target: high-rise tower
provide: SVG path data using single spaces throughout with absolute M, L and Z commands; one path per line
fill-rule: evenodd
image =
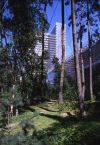
M 61 63 L 62 57 L 62 42 L 61 38 L 62 40 L 61 34 L 62 36 L 62 30 L 61 32 L 62 28 L 62 24 L 57 22 L 55 26 L 49 35 L 48 41 L 49 41 L 48 45 L 48 49 L 49 63 L 49 69 L 51 65 L 52 67 L 52 61 L 54 57 L 54 56 L 58 58 L 59 59 L 59 63 Z M 65 59 L 66 57 L 66 25 L 65 23 L 65 29 L 64 38 L 65 40 L 64 39 L 65 43 Z
M 61 38 L 62 32 L 61 33 L 62 28 L 62 24 L 57 22 L 53 29 L 50 33 L 45 33 L 44 38 L 45 38 L 44 41 L 45 48 L 44 48 L 48 53 L 48 60 L 46 60 L 47 64 L 46 62 L 48 70 L 49 71 L 52 67 L 53 69 L 53 65 L 52 63 L 54 56 L 58 58 L 59 62 L 60 63 L 61 63 L 62 57 L 62 39 L 61 41 L 62 37 Z M 35 47 L 35 51 L 40 57 L 42 53 L 42 46 L 41 42 L 37 42 L 36 49 Z M 65 55 L 66 53 L 66 23 L 65 26 L 65 34 L 64 32 L 65 36 L 64 34 L 65 44 Z M 65 57 L 66 59 L 66 56 Z

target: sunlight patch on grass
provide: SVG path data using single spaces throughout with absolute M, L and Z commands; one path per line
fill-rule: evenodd
M 10 121 L 10 123 L 13 123 L 20 122 L 24 120 L 33 116 L 33 112 L 29 111 L 26 111 L 26 112 L 22 114 L 17 116 L 13 116 Z

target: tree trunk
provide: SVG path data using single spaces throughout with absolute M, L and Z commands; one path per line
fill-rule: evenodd
M 63 97 L 63 92 L 64 78 L 64 71 L 65 57 L 65 51 L 64 38 L 64 0 L 62 0 L 62 7 L 61 5 L 62 11 L 62 37 L 61 35 L 62 39 L 62 56 L 61 69 L 60 83 L 59 99 L 59 103 L 63 103 L 64 102 Z
M 8 105 L 7 117 L 7 122 L 9 126 L 10 114 L 9 107 Z
M 12 117 L 14 112 L 14 107 L 13 103 L 12 103 L 15 98 L 15 92 L 14 94 L 15 90 L 15 84 L 13 84 L 13 91 L 14 91 L 12 95 L 11 99 L 10 112 Z
M 73 39 L 73 46 L 74 52 L 75 66 L 76 74 L 77 88 L 77 92 L 79 97 L 79 101 L 80 113 L 80 117 L 83 117 L 84 115 L 84 100 L 82 90 L 81 78 L 80 69 L 79 62 L 78 51 L 77 44 L 76 29 L 76 25 L 75 10 L 75 4 L 74 0 L 71 0 L 71 5 L 72 9 L 71 7 L 72 11 L 72 25 Z
M 44 94 L 44 40 L 45 26 L 45 20 L 46 10 L 47 4 L 44 4 L 44 11 L 42 23 L 42 52 L 41 65 L 41 97 L 43 100 Z
M 3 40 L 2 27 L 2 6 L 3 8 L 2 4 L 2 0 L 0 3 L 0 47 L 3 48 Z M 2 82 L 1 89 L 2 94 L 3 93 L 5 88 L 4 85 L 4 79 Z
M 0 46 L 3 47 L 2 39 L 3 35 L 2 34 L 2 2 L 0 2 Z
M 82 42 L 83 34 L 83 29 L 82 31 L 83 28 L 82 27 L 83 23 L 82 22 L 84 11 L 84 0 L 82 0 L 82 7 L 81 11 L 80 24 L 80 55 L 81 69 L 81 79 L 82 85 L 83 99 L 85 95 L 85 80 L 84 67 L 83 53 L 83 46 Z
M 90 87 L 89 85 L 90 89 L 90 93 L 91 101 L 95 100 L 94 99 L 93 94 L 93 85 L 92 81 L 93 83 L 92 76 L 92 53 L 91 44 L 90 31 L 90 18 L 89 5 L 89 1 L 87 0 L 87 17 L 88 31 L 88 42 L 89 56 L 89 73 L 90 83 Z

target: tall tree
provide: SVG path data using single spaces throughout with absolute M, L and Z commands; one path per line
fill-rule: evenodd
M 89 0 L 87 0 L 87 20 L 88 34 L 88 42 L 89 56 L 89 72 L 90 84 L 89 85 L 90 89 L 90 93 L 91 101 L 95 100 L 94 99 L 93 94 L 93 85 L 92 72 L 92 50 L 91 45 L 92 47 L 91 43 L 91 39 L 90 28 L 90 13 Z
M 80 55 L 81 69 L 81 80 L 82 84 L 83 98 L 85 95 L 85 80 L 84 67 L 83 53 L 83 44 L 82 40 L 83 36 L 83 22 L 84 8 L 84 0 L 82 0 L 81 3 L 81 9 L 80 22 Z
M 42 21 L 42 52 L 41 65 L 41 94 L 42 100 L 44 95 L 45 95 L 44 90 L 45 92 L 44 87 L 44 57 L 45 47 L 44 49 L 45 45 L 44 42 L 45 44 L 44 39 L 45 35 L 44 37 L 45 33 L 45 29 L 46 25 L 45 23 L 46 13 L 47 4 L 47 0 L 44 4 L 44 10 L 43 14 L 42 18 L 43 16 Z
M 44 86 L 45 80 L 45 73 L 44 75 L 45 71 L 44 69 L 45 65 L 44 67 L 45 55 L 45 38 L 44 40 L 45 36 L 45 32 L 47 28 L 48 22 L 47 24 L 46 11 L 48 3 L 50 5 L 52 5 L 53 1 L 51 0 L 45 0 L 47 1 L 41 0 L 43 1 L 40 0 L 43 5 L 42 21 L 42 50 L 41 65 L 41 94 L 42 100 L 44 95 L 45 97 L 45 90 Z
M 77 86 L 77 90 L 79 98 L 80 113 L 80 116 L 83 117 L 84 115 L 84 101 L 82 89 L 81 78 L 80 70 L 79 61 L 78 53 L 77 42 L 76 29 L 76 25 L 75 10 L 75 1 L 73 0 L 71 0 L 71 4 L 72 16 L 72 25 L 73 39 L 73 44 L 74 52 L 75 64 L 76 74 Z
M 0 1 L 0 47 L 2 47 L 2 1 Z
M 82 83 L 83 93 L 85 90 L 85 83 L 84 68 L 84 61 L 81 59 L 83 59 L 82 52 L 84 50 L 82 50 L 84 46 L 84 40 L 82 43 L 82 38 L 88 34 L 88 28 L 87 7 L 87 0 L 80 0 L 82 1 L 78 0 L 75 0 L 75 3 L 77 7 L 76 10 L 76 14 L 77 24 L 76 22 L 77 30 L 78 40 L 80 40 L 80 56 L 81 72 L 81 77 Z M 99 5 L 99 0 L 95 1 L 96 0 L 90 0 L 89 2 L 88 0 L 89 8 L 89 20 L 90 18 L 89 22 L 91 34 L 90 38 L 93 38 L 91 39 L 90 39 L 91 41 L 90 46 L 91 44 L 91 48 L 93 44 L 94 43 L 99 40 L 100 37 L 99 32 L 100 31 L 98 26 L 99 22 L 100 15 L 99 14 L 99 9 L 100 3 Z M 69 25 L 73 24 L 72 23 L 71 18 L 73 17 L 71 16 L 70 15 L 69 20 L 70 20 Z M 69 1 L 67 1 L 66 4 L 69 4 Z M 88 40 L 87 44 L 88 42 L 89 44 L 89 39 L 87 39 Z M 92 61 L 92 55 L 89 59 L 91 58 Z M 93 89 L 94 88 L 90 89 L 93 90 Z M 83 54 L 84 56 L 84 51 Z M 91 86 L 90 84 L 89 86 Z M 88 90 L 90 90 L 89 88 Z M 82 6 L 83 5 L 85 6 Z M 91 77 L 91 74 L 90 75 Z
M 65 30 L 64 25 L 64 0 L 61 1 L 62 17 L 62 31 L 61 35 L 62 41 L 62 56 L 61 69 L 60 83 L 59 96 L 59 103 L 63 103 L 64 102 L 63 97 L 63 93 L 64 79 L 64 72 L 65 58 L 65 50 L 64 37 Z

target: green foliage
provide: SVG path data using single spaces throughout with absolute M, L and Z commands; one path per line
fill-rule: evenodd
M 2 103 L 6 106 L 10 106 L 8 105 L 13 104 L 15 108 L 20 107 L 18 106 L 23 106 L 22 98 L 20 93 L 18 89 L 19 88 L 13 88 L 15 89 L 11 88 L 9 90 L 2 93 L 1 92 L 1 97 Z M 14 96 L 14 97 L 11 96 L 15 95 Z
M 96 135 L 99 134 L 100 124 L 93 122 L 89 123 L 91 124 L 87 123 L 82 122 L 77 124 L 71 125 L 71 126 L 66 128 L 66 130 L 61 129 L 59 133 L 57 135 L 56 133 L 58 132 L 55 132 L 56 135 L 50 140 L 52 140 L 50 144 L 58 145 L 62 144 L 63 145 L 67 145 L 65 144 L 70 145 L 93 145 L 95 143 L 96 145 L 100 145 L 98 143 L 100 135 Z M 91 125 L 91 128 L 90 126 Z
M 29 118 L 24 121 L 21 122 L 22 131 L 14 133 L 13 135 L 10 131 L 11 130 L 5 131 L 1 131 L 0 134 L 0 141 L 1 145 L 20 145 L 18 144 L 25 145 L 67 145 L 99 145 L 100 139 L 100 121 L 95 118 L 88 118 L 81 121 L 76 117 L 78 116 L 68 116 L 65 118 L 63 118 L 59 116 L 59 112 L 56 114 L 52 114 L 48 107 L 51 104 L 44 104 L 42 105 L 41 103 L 41 107 L 43 107 L 45 106 L 49 111 L 45 114 L 42 113 L 43 116 L 38 117 L 38 116 L 34 119 L 36 119 L 36 122 L 31 120 Z M 35 127 L 38 121 L 40 122 L 44 121 L 42 120 L 45 120 L 45 124 L 47 123 L 50 125 L 46 127 L 48 128 L 44 128 L 39 130 Z M 75 102 L 66 102 L 66 106 L 65 107 L 69 109 L 69 110 L 77 108 L 77 106 Z M 49 123 L 51 120 L 51 118 L 55 120 L 51 126 Z M 88 106 L 90 103 L 91 102 L 87 102 Z M 48 119 L 47 121 L 45 118 L 46 116 Z M 40 127 L 38 123 L 38 128 Z M 34 107 L 35 106 L 31 107 L 34 108 Z M 38 109 L 36 110 L 40 109 L 37 107 Z M 55 111 L 55 110 L 56 109 L 52 110 Z M 27 116 L 29 113 L 26 115 Z
M 78 110 L 78 106 L 77 102 L 72 101 L 74 102 L 69 101 L 71 102 L 68 101 L 67 103 L 67 101 L 63 104 L 58 104 L 58 107 L 59 111 L 65 111 L 65 112 L 74 110 L 74 112 L 77 108 Z
M 8 118 L 8 114 L 10 114 L 10 108 L 11 110 L 10 106 L 13 105 L 14 109 L 13 111 L 16 111 L 14 110 L 18 109 L 23 106 L 23 103 L 21 95 L 17 88 L 10 88 L 9 90 L 4 92 L 0 94 L 0 102 L 1 100 L 0 105 L 0 125 L 1 127 L 6 125 L 7 124 L 7 120 L 10 118 Z M 14 98 L 13 96 L 14 94 Z
M 48 83 L 48 99 L 57 99 L 58 94 L 57 96 L 56 91 L 56 90 L 53 85 L 52 85 Z
M 54 80 L 54 84 L 52 85 L 51 86 L 48 82 L 48 86 L 49 94 L 50 98 L 54 99 L 58 99 L 59 90 L 60 78 L 60 71 L 61 67 L 59 63 L 57 58 L 55 56 L 53 60 L 54 68 L 55 68 L 54 71 L 55 75 Z M 75 100 L 74 101 L 78 99 L 76 91 L 75 83 L 72 79 L 67 76 L 66 70 L 65 70 L 64 85 L 63 91 L 64 95 L 64 99 L 67 100 L 73 100 L 71 101 Z
M 94 93 L 97 98 L 95 99 L 99 100 L 100 94 L 100 76 L 98 74 L 97 77 L 96 77 L 93 85 L 94 91 Z
M 64 98 L 67 100 L 73 101 L 77 101 L 78 99 L 77 93 L 76 90 L 75 83 L 74 81 L 72 85 L 70 81 L 69 83 L 66 78 L 66 81 L 64 83 Z M 67 76 L 67 78 L 68 78 L 68 77 Z
M 52 4 L 53 0 L 44 1 L 22 0 L 7 0 L 7 6 L 4 7 L 4 11 L 6 11 L 10 14 L 5 16 L 5 12 L 2 15 L 2 24 L 0 21 L 0 48 L 1 46 L 0 55 L 0 127 L 4 127 L 7 125 L 7 115 L 10 111 L 9 109 L 13 104 L 14 110 L 18 109 L 24 105 L 29 105 L 34 102 L 34 98 L 39 99 L 41 92 L 41 61 L 42 57 L 39 57 L 35 52 L 35 48 L 37 40 L 41 41 L 41 36 L 42 20 L 44 17 L 46 26 L 44 29 L 46 30 L 48 26 L 48 23 L 43 11 L 43 7 L 47 6 L 47 4 Z M 3 145 L 45 145 L 49 144 L 54 145 L 92 145 L 93 140 L 93 145 L 97 143 L 95 141 L 99 140 L 100 128 L 100 122 L 79 122 L 77 117 L 73 119 L 69 117 L 63 118 L 59 115 L 59 111 L 73 111 L 77 110 L 77 105 L 75 101 L 77 97 L 75 85 L 70 85 L 66 78 L 68 78 L 65 71 L 64 88 L 64 97 L 66 100 L 70 100 L 73 102 L 66 102 L 62 105 L 54 104 L 55 107 L 51 106 L 51 108 L 43 108 L 44 106 L 39 106 L 38 110 L 42 112 L 34 112 L 34 107 L 29 109 L 32 111 L 28 111 L 18 116 L 14 116 L 10 119 L 10 123 L 16 123 L 21 122 L 20 128 L 20 132 L 17 132 L 13 128 L 4 130 L 4 128 L 0 131 L 0 144 Z M 54 58 L 53 62 L 55 66 L 55 73 L 54 86 L 48 85 L 48 90 L 50 93 L 51 98 L 58 98 L 60 79 L 60 66 L 57 58 Z M 99 31 L 96 30 L 93 36 L 95 37 L 99 37 Z M 93 21 L 94 23 L 92 16 L 90 20 L 92 28 L 94 26 Z M 93 112 L 94 108 L 93 104 L 90 111 L 88 112 Z M 86 31 L 85 24 L 83 27 L 84 34 Z M 96 90 L 100 91 L 99 90 L 99 81 Z M 46 51 L 44 52 L 45 59 L 47 57 Z M 6 45 L 2 47 L 2 45 L 2 41 Z M 36 130 L 35 125 L 38 126 L 38 131 Z M 46 88 L 46 84 L 44 81 L 44 88 Z M 18 87 L 12 88 L 14 84 Z M 12 129 L 16 132 L 13 134 Z M 50 106 L 50 104 L 45 106 L 46 107 Z M 81 10 L 77 10 L 78 13 Z M 45 72 L 45 78 L 46 76 L 46 70 Z M 6 0 L 1 0 L 4 2 Z M 77 25 L 79 28 L 79 23 Z M 93 13 L 92 8 L 91 11 Z M 36 116 L 36 118 L 33 117 Z

